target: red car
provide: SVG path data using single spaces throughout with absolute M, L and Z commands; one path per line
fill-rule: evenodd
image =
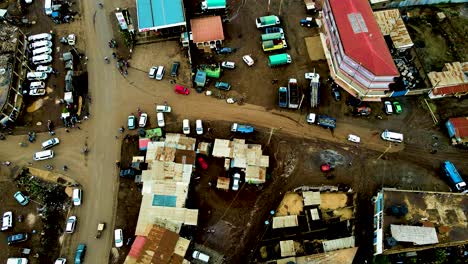
M 204 170 L 208 169 L 208 165 L 204 159 L 202 158 L 204 157 L 198 157 L 198 159 L 197 159 L 200 166 L 203 170 Z
M 175 90 L 174 91 L 179 94 L 189 95 L 190 91 L 189 89 L 181 85 L 177 85 L 176 83 L 175 88 Z

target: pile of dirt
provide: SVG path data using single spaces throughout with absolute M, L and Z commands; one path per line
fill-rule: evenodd
M 284 197 L 276 211 L 276 216 L 298 215 L 303 211 L 303 200 L 301 196 L 299 194 L 295 193 L 286 193 Z

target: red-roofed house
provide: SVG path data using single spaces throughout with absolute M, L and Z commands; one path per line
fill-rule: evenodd
M 455 118 L 449 118 L 445 125 L 448 130 L 448 133 L 452 141 L 453 146 L 454 145 L 462 144 L 468 146 L 468 117 L 459 117 Z
M 323 5 L 323 19 L 324 31 L 321 35 L 322 42 L 333 79 L 344 89 L 352 95 L 368 101 L 378 101 L 383 97 L 389 96 L 389 86 L 399 74 L 370 6 L 367 0 L 324 0 Z
M 200 49 L 204 49 L 208 52 L 210 52 L 212 48 L 216 48 L 216 46 L 220 46 L 225 38 L 224 37 L 222 21 L 220 16 L 213 16 L 209 17 L 205 17 L 201 18 L 191 19 L 191 26 L 193 42 Z

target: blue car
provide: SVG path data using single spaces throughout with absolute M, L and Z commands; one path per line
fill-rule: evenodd
M 235 52 L 236 50 L 235 48 L 223 47 L 225 48 L 217 49 L 217 53 L 220 54 L 229 54 Z
M 29 198 L 22 193 L 22 192 L 19 191 L 14 194 L 14 197 L 18 203 L 19 203 L 23 206 L 27 205 L 29 202 Z
M 84 244 L 79 244 L 77 247 L 77 249 L 75 255 L 75 264 L 79 264 L 83 263 L 84 258 L 86 250 L 86 245 Z
M 215 85 L 215 87 L 221 90 L 229 91 L 231 89 L 231 85 L 229 83 L 225 82 L 216 82 Z

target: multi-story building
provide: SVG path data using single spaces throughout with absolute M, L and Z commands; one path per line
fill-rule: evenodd
M 332 78 L 345 90 L 352 95 L 367 101 L 378 101 L 383 97 L 388 97 L 391 93 L 389 85 L 393 83 L 399 74 L 388 48 L 377 23 L 369 3 L 365 0 L 324 0 L 322 13 L 323 19 L 323 29 L 321 35 L 322 43 L 329 66 Z

